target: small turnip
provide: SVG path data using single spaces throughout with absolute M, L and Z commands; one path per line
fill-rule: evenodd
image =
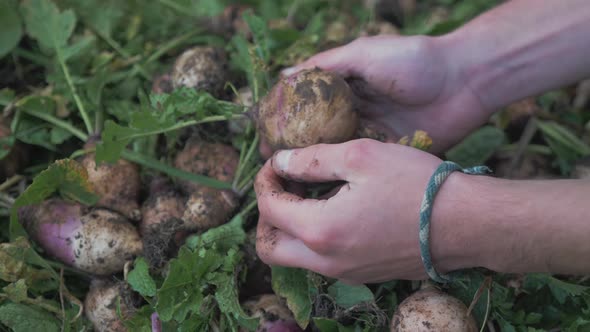
M 453 332 L 474 332 L 478 330 L 474 319 L 467 312 L 467 307 L 459 300 L 431 286 L 427 286 L 413 294 L 400 303 L 391 321 L 391 332 L 442 332 L 446 331 Z
M 156 94 L 169 93 L 173 91 L 172 81 L 170 76 L 171 75 L 167 73 L 156 77 L 153 81 L 151 91 Z
M 120 214 L 101 208 L 86 209 L 82 205 L 57 199 L 49 199 L 37 205 L 29 205 L 19 209 L 19 220 L 32 238 L 50 255 L 73 267 L 97 275 L 106 275 L 121 272 L 125 263 L 142 253 L 143 247 L 139 234 L 133 225 Z
M 161 267 L 172 257 L 176 254 L 181 241 L 186 235 L 184 230 L 185 226 L 184 222 L 182 218 L 185 207 L 185 198 L 177 192 L 165 178 L 157 177 L 150 182 L 150 195 L 144 203 L 142 207 L 142 220 L 140 224 L 140 231 L 144 246 L 144 255 L 152 266 L 157 268 Z
M 296 322 L 291 312 L 284 301 L 276 295 L 272 294 L 265 294 L 249 300 L 243 303 L 244 312 L 254 317 L 260 318 L 259 324 L 257 332 L 301 332 L 303 331 Z
M 176 167 L 184 171 L 207 176 L 221 181 L 230 182 L 232 181 L 238 166 L 239 160 L 239 153 L 231 146 L 219 143 L 211 143 L 203 141 L 193 137 L 187 141 L 183 149 L 176 155 L 174 163 Z M 183 181 L 179 183 L 181 189 L 189 194 L 204 186 L 199 183 L 188 181 Z
M 187 50 L 178 57 L 175 62 L 171 74 L 172 85 L 175 89 L 182 86 L 205 91 L 217 98 L 222 98 L 225 94 L 225 82 L 229 79 L 227 57 L 223 49 L 207 46 L 198 46 Z
M 99 200 L 96 206 L 110 209 L 123 215 L 132 221 L 137 221 L 141 219 L 141 214 L 139 206 L 139 198 L 141 186 L 141 180 L 139 172 L 139 167 L 135 164 L 120 158 L 115 164 L 103 163 L 96 165 L 94 153 L 88 153 L 80 159 L 80 163 L 87 170 L 89 182 L 92 184 L 94 192 L 99 196 Z M 95 145 L 95 141 L 90 141 L 84 146 L 87 148 Z
M 320 143 L 340 143 L 353 139 L 358 126 L 359 116 L 355 106 L 354 94 L 345 80 L 337 74 L 317 69 L 304 70 L 290 76 L 282 78 L 261 101 L 258 105 L 254 107 L 252 113 L 260 133 L 273 149 L 297 148 L 304 147 Z
M 94 279 L 91 283 L 89 291 L 86 296 L 84 303 L 84 311 L 86 316 L 93 324 L 95 331 L 100 332 L 125 332 L 129 330 L 123 325 L 123 320 L 130 318 L 140 304 L 140 297 L 133 292 L 124 282 L 115 282 L 99 279 Z M 122 320 L 117 312 L 119 306 Z
M 207 187 L 201 187 L 193 192 L 189 197 L 187 201 L 185 210 L 182 218 L 185 223 L 185 229 L 192 231 L 202 231 L 222 225 L 229 220 L 233 212 L 238 206 L 238 200 L 235 193 L 229 190 L 223 190 Z

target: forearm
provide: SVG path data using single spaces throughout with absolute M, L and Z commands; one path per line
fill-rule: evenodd
M 460 223 L 463 229 L 458 230 L 465 250 L 471 253 L 470 258 L 461 267 L 474 266 L 483 266 L 495 271 L 507 273 L 542 272 L 569 274 L 590 274 L 590 208 L 586 200 L 590 195 L 590 181 L 577 180 L 521 181 L 472 176 L 463 178 L 462 197 L 470 202 L 463 211 L 451 212 L 456 216 L 452 222 Z
M 441 37 L 446 46 L 447 58 L 453 72 L 476 94 L 487 111 L 492 112 L 514 101 L 573 83 L 590 76 L 590 3 L 586 0 L 565 0 L 561 1 L 539 0 L 514 0 L 506 3 L 482 15 L 451 34 Z

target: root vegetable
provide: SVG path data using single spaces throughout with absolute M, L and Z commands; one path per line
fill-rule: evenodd
M 122 214 L 130 220 L 137 221 L 141 219 L 141 213 L 138 202 L 140 193 L 141 183 L 139 168 L 136 164 L 120 159 L 114 164 L 103 163 L 97 166 L 95 160 L 95 153 L 90 153 L 82 157 L 80 162 L 87 171 L 89 183 L 92 183 L 94 191 L 100 198 L 96 206 L 107 208 Z M 85 147 L 87 148 L 94 145 L 94 141 L 89 141 Z
M 182 219 L 186 199 L 181 196 L 164 178 L 154 178 L 150 185 L 150 194 L 148 198 L 144 203 L 142 207 L 142 214 L 143 218 L 140 224 L 140 231 L 144 246 L 144 255 L 152 267 L 158 268 L 163 266 L 169 259 L 175 255 L 180 245 L 180 240 L 184 235 L 184 223 Z
M 152 92 L 158 94 L 166 93 L 170 93 L 173 91 L 173 87 L 171 79 L 170 74 L 166 73 L 156 77 L 152 83 Z
M 220 190 L 208 187 L 201 187 L 195 191 L 189 196 L 183 216 L 185 227 L 188 231 L 202 231 L 222 225 L 229 220 L 233 212 L 238 206 L 238 201 L 236 196 L 231 190 Z
M 253 116 L 256 120 L 259 131 L 273 149 L 298 148 L 320 143 L 341 143 L 354 138 L 358 124 L 358 114 L 356 110 L 353 92 L 345 80 L 336 74 L 318 69 L 305 70 L 280 80 L 253 110 Z
M 478 330 L 475 321 L 472 317 L 467 315 L 467 307 L 459 300 L 433 287 L 426 287 L 407 298 L 399 305 L 392 319 L 390 332 L 426 332 L 433 331 L 474 332 Z
M 297 324 L 291 312 L 281 298 L 273 294 L 265 294 L 245 302 L 243 305 L 245 312 L 254 317 L 260 318 L 260 322 L 258 327 L 257 332 L 299 332 L 303 331 Z
M 183 86 L 205 91 L 217 98 L 222 98 L 224 95 L 226 81 L 229 79 L 227 57 L 224 51 L 218 48 L 205 46 L 198 46 L 187 50 L 178 57 L 171 72 L 172 87 L 177 88 Z
M 84 271 L 98 275 L 107 275 L 122 271 L 126 261 L 131 260 L 142 252 L 142 243 L 136 228 L 122 216 L 107 209 L 97 208 L 91 209 L 87 212 L 80 204 L 72 203 L 57 199 L 50 199 L 38 205 L 27 206 L 19 209 L 19 220 L 32 238 L 50 255 L 55 257 L 65 263 Z
M 86 316 L 92 323 L 97 332 L 124 332 L 128 331 L 124 325 L 117 312 L 117 308 L 120 304 L 121 316 L 125 319 L 130 318 L 140 304 L 140 298 L 130 290 L 128 286 L 122 282 L 111 282 L 99 279 L 95 279 L 91 283 L 90 289 L 86 296 L 84 303 L 84 311 Z
M 218 143 L 210 143 L 201 141 L 195 138 L 192 138 L 187 141 L 183 150 L 178 153 L 175 159 L 175 166 L 180 169 L 192 173 L 204 175 L 222 181 L 228 182 L 232 181 L 238 166 L 239 160 L 239 153 L 231 146 Z M 189 181 L 182 181 L 180 184 L 181 189 L 190 194 L 203 186 L 197 183 Z

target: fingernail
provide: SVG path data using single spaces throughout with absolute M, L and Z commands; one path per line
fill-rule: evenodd
M 290 67 L 281 71 L 281 74 L 284 76 L 289 76 L 297 71 L 297 68 L 295 67 Z
M 278 170 L 285 172 L 287 171 L 292 152 L 291 150 L 284 150 L 277 153 L 274 159 L 274 164 Z

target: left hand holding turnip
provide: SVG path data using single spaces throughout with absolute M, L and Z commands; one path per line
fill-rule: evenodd
M 260 214 L 258 226 L 257 251 L 266 264 L 306 268 L 321 274 L 354 283 L 377 282 L 395 279 L 423 279 L 427 277 L 421 261 L 418 240 L 418 222 L 420 205 L 428 180 L 441 161 L 437 157 L 413 148 L 395 144 L 388 144 L 366 139 L 331 145 L 319 144 L 307 148 L 281 151 L 273 156 L 259 173 L 255 184 Z M 457 224 L 464 222 L 459 218 L 449 218 L 451 209 L 460 209 L 468 200 L 462 190 L 464 183 L 471 181 L 466 175 L 455 173 L 447 179 L 435 202 L 431 230 L 431 246 L 435 266 L 442 272 L 467 267 L 470 254 L 477 251 L 463 249 L 467 228 Z M 285 180 L 317 183 L 318 182 L 345 181 L 345 185 L 329 199 L 306 199 L 285 190 Z

